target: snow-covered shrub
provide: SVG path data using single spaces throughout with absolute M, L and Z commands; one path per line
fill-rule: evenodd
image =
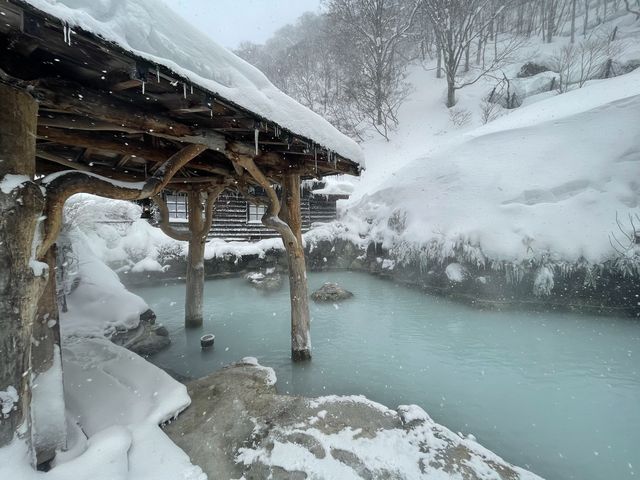
M 139 247 L 131 245 L 124 246 L 124 251 L 126 252 L 128 260 L 135 264 L 146 258 L 147 258 L 147 251 L 143 246 Z
M 406 229 L 407 213 L 401 210 L 395 210 L 389 218 L 387 223 L 389 228 L 393 231 L 400 234 Z
M 450 119 L 454 126 L 461 127 L 467 125 L 471 120 L 472 115 L 470 111 L 466 109 L 453 107 L 449 109 L 449 115 Z
M 498 103 L 490 102 L 488 97 L 482 100 L 481 107 L 481 120 L 483 125 L 488 123 L 498 118 L 501 114 L 501 107 Z
M 163 265 L 171 261 L 178 260 L 183 258 L 183 248 L 180 244 L 176 243 L 167 242 L 158 246 L 156 252 L 156 258 L 159 263 Z
M 554 287 L 554 274 L 552 269 L 547 266 L 541 266 L 536 272 L 533 287 L 533 291 L 534 295 L 539 297 L 546 296 L 550 295 Z

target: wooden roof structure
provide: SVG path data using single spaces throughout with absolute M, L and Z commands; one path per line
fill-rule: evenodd
M 123 181 L 143 181 L 153 175 L 166 159 L 190 143 L 204 145 L 209 148 L 180 169 L 166 187 L 175 190 L 189 190 L 193 184 L 214 184 L 237 177 L 238 172 L 226 154 L 229 145 L 243 146 L 244 151 L 256 151 L 255 162 L 267 177 L 276 181 L 284 172 L 297 173 L 303 179 L 338 174 L 359 175 L 361 167 L 357 162 L 339 155 L 305 137 L 295 134 L 263 117 L 191 82 L 168 68 L 154 64 L 98 36 L 77 27 L 72 29 L 55 17 L 47 14 L 20 0 L 7 0 L 0 5 L 0 81 L 26 89 L 40 102 L 37 132 L 37 174 L 44 175 L 72 169 Z

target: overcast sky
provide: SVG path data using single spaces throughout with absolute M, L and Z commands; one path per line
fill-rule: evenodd
M 318 12 L 321 0 L 162 0 L 168 5 L 179 13 L 188 21 L 210 36 L 218 43 L 230 49 L 236 48 L 240 42 L 248 40 L 257 43 L 262 43 L 266 40 L 279 28 L 294 21 L 303 13 L 307 11 Z

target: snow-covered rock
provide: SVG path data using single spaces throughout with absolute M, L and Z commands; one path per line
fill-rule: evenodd
M 402 406 L 396 411 L 361 396 L 329 396 L 310 399 L 276 394 L 268 374 L 255 358 L 245 358 L 242 362 L 187 384 L 193 404 L 166 428 L 166 432 L 209 474 L 218 478 L 280 478 L 359 479 L 363 478 L 442 479 L 460 478 L 471 480 L 507 478 L 515 480 L 536 480 L 538 476 L 509 464 L 468 437 L 464 438 L 435 423 L 426 412 L 416 405 Z
M 326 282 L 318 289 L 312 293 L 311 298 L 316 302 L 335 302 L 348 299 L 353 297 L 353 293 L 347 290 L 338 284 L 336 283 Z

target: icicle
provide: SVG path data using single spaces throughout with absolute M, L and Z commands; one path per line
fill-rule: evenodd
M 68 44 L 68 28 L 66 23 L 63 23 L 63 27 L 64 43 L 67 44 Z
M 160 83 L 161 79 L 160 81 L 160 73 L 159 66 L 156 66 L 157 82 L 158 83 Z
M 142 84 L 142 94 L 145 95 L 145 85 L 146 83 L 143 79 Z
M 259 129 L 255 128 L 257 129 L 254 129 L 254 133 L 255 149 L 255 154 L 256 156 L 259 155 Z
M 183 82 L 183 95 L 185 99 L 187 98 L 187 94 L 186 83 Z
M 211 106 L 210 113 L 211 118 L 213 118 L 213 109 Z
M 70 47 L 72 43 L 71 40 L 71 36 L 73 32 L 70 26 L 68 26 L 67 29 L 67 34 L 68 44 Z
M 192 96 L 194 94 L 193 85 L 190 86 L 190 92 Z

